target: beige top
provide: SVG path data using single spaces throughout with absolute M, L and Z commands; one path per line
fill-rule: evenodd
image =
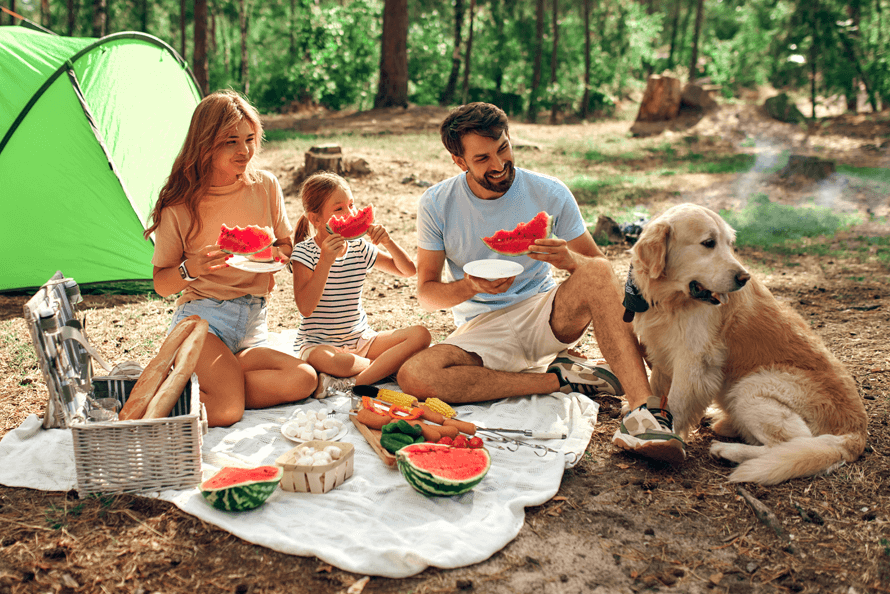
M 184 260 L 195 256 L 201 247 L 216 244 L 222 224 L 237 226 L 255 225 L 272 227 L 276 238 L 275 245 L 292 245 L 293 229 L 286 214 L 282 190 L 274 175 L 266 171 L 259 171 L 261 179 L 258 183 L 249 185 L 240 180 L 229 186 L 213 187 L 200 202 L 198 214 L 203 222 L 203 228 L 184 245 L 184 239 L 190 225 L 190 217 L 184 205 L 174 205 L 163 210 L 159 227 L 155 231 L 155 247 L 152 265 L 162 268 L 177 266 Z M 205 298 L 227 300 L 246 295 L 265 296 L 270 294 L 275 285 L 273 273 L 253 273 L 228 267 L 200 276 L 197 280 L 190 282 L 176 302 L 177 306 L 188 301 Z

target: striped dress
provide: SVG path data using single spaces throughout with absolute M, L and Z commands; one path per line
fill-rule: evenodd
M 333 263 L 320 300 L 312 315 L 303 318 L 295 339 L 295 352 L 305 346 L 320 344 L 342 347 L 351 346 L 370 328 L 362 304 L 362 290 L 367 273 L 375 264 L 379 248 L 360 238 L 347 241 L 347 253 Z M 314 271 L 321 252 L 313 237 L 295 245 L 291 259 L 296 265 L 301 264 Z

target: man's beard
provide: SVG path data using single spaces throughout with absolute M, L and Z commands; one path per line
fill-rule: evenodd
M 512 185 L 515 178 L 515 171 L 512 162 L 506 162 L 505 167 L 507 170 L 506 174 L 500 181 L 496 182 L 490 180 L 487 173 L 483 178 L 479 178 L 470 172 L 470 174 L 476 183 L 483 188 L 489 191 L 502 194 L 506 193 Z

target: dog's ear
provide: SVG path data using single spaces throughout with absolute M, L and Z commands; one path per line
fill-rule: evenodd
M 647 227 L 634 247 L 633 251 L 639 263 L 637 267 L 638 273 L 654 279 L 663 275 L 666 267 L 667 251 L 667 244 L 670 233 L 670 225 L 666 222 L 658 222 Z

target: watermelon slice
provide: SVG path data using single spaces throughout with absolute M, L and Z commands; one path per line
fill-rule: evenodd
M 422 443 L 404 446 L 395 453 L 397 465 L 403 476 L 413 488 L 424 495 L 435 496 L 452 496 L 466 493 L 480 483 L 490 468 L 491 460 L 490 455 L 485 448 L 467 448 L 435 443 Z
M 200 489 L 203 496 L 213 507 L 226 511 L 244 511 L 256 508 L 265 502 L 277 487 L 283 475 L 284 469 L 278 466 L 261 466 L 253 468 L 224 467 L 213 476 L 201 484 Z
M 342 217 L 332 216 L 326 225 L 328 232 L 334 234 L 338 234 L 347 239 L 354 239 L 362 236 L 367 233 L 374 220 L 373 207 L 372 205 L 358 211 L 355 215 Z
M 541 210 L 531 221 L 518 224 L 512 231 L 500 230 L 490 237 L 481 238 L 488 248 L 500 254 L 510 256 L 516 256 L 525 255 L 531 252 L 531 248 L 536 240 L 548 238 L 551 234 L 553 217 Z
M 274 230 L 270 227 L 260 227 L 256 225 L 249 225 L 243 228 L 238 226 L 232 227 L 222 224 L 217 243 L 221 250 L 227 253 L 246 256 L 261 253 L 274 243 Z M 267 258 L 271 259 L 271 249 Z

